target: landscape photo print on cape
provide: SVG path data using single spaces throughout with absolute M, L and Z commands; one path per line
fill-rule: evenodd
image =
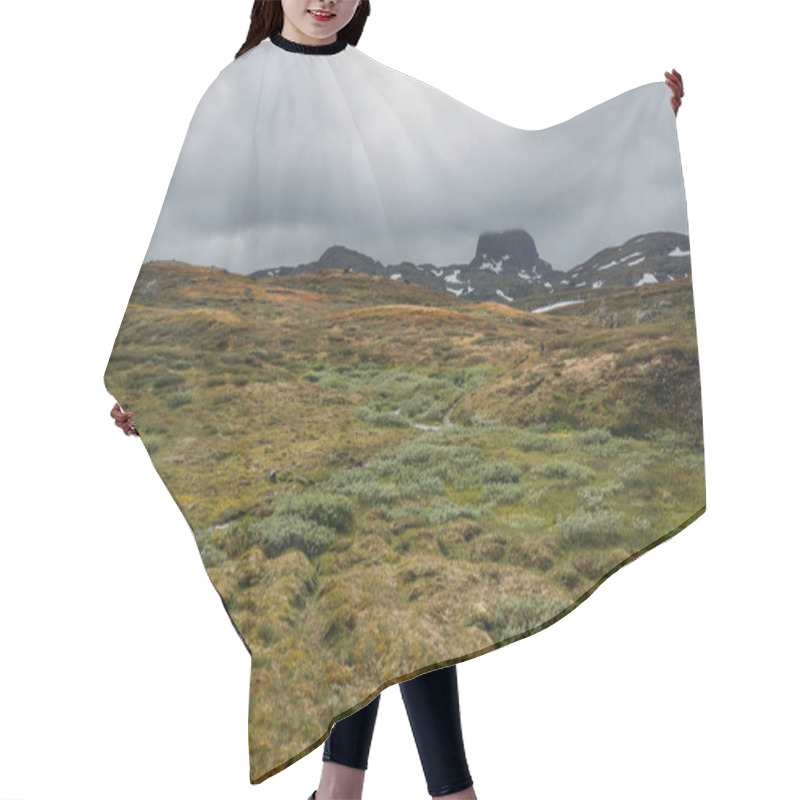
M 347 45 L 313 53 L 270 36 L 223 68 L 197 105 L 105 372 L 105 386 L 125 410 L 135 410 L 138 433 L 159 475 L 192 529 L 203 564 L 251 658 L 249 729 L 251 783 L 260 783 L 321 745 L 335 721 L 366 705 L 388 685 L 510 645 L 562 619 L 619 568 L 678 533 L 706 511 L 703 430 L 688 221 L 671 92 L 662 80 L 636 87 L 548 129 L 524 130 L 503 124 Z

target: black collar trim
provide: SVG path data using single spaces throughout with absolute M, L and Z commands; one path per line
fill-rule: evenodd
M 346 39 L 340 38 L 333 42 L 328 44 L 318 45 L 310 45 L 297 43 L 284 37 L 278 31 L 270 36 L 270 41 L 275 45 L 287 51 L 312 55 L 327 55 L 339 53 L 347 47 L 348 43 Z

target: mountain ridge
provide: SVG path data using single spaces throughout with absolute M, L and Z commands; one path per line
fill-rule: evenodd
M 418 264 L 406 261 L 385 265 L 365 254 L 341 245 L 331 245 L 314 262 L 257 270 L 246 274 L 250 278 L 267 278 L 314 273 L 330 268 L 381 276 L 408 283 L 414 283 L 427 288 L 436 288 L 470 300 L 502 302 L 508 304 L 528 298 L 551 300 L 553 296 L 577 292 L 592 295 L 603 287 L 629 287 L 661 283 L 692 276 L 688 235 L 666 231 L 656 231 L 635 236 L 618 245 L 606 247 L 568 270 L 557 270 L 540 256 L 533 237 L 524 229 L 510 229 L 505 231 L 481 233 L 477 242 L 475 255 L 469 263 L 438 266 L 430 263 Z

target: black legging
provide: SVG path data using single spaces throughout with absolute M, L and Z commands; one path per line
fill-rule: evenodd
M 399 684 L 427 783 L 429 794 L 434 797 L 461 791 L 473 785 L 466 759 L 461 729 L 456 666 L 433 670 Z M 381 694 L 365 707 L 335 723 L 324 747 L 322 759 L 360 769 L 366 770 Z

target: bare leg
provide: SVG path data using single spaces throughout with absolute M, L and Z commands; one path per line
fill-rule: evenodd
M 315 800 L 361 800 L 365 774 L 365 770 L 350 767 L 330 761 L 325 761 L 323 767 L 319 787 L 316 793 Z
M 440 800 L 440 798 L 445 798 L 448 800 L 477 800 L 477 797 L 472 786 L 467 789 L 454 793 L 445 795 L 441 795 L 431 800 Z

